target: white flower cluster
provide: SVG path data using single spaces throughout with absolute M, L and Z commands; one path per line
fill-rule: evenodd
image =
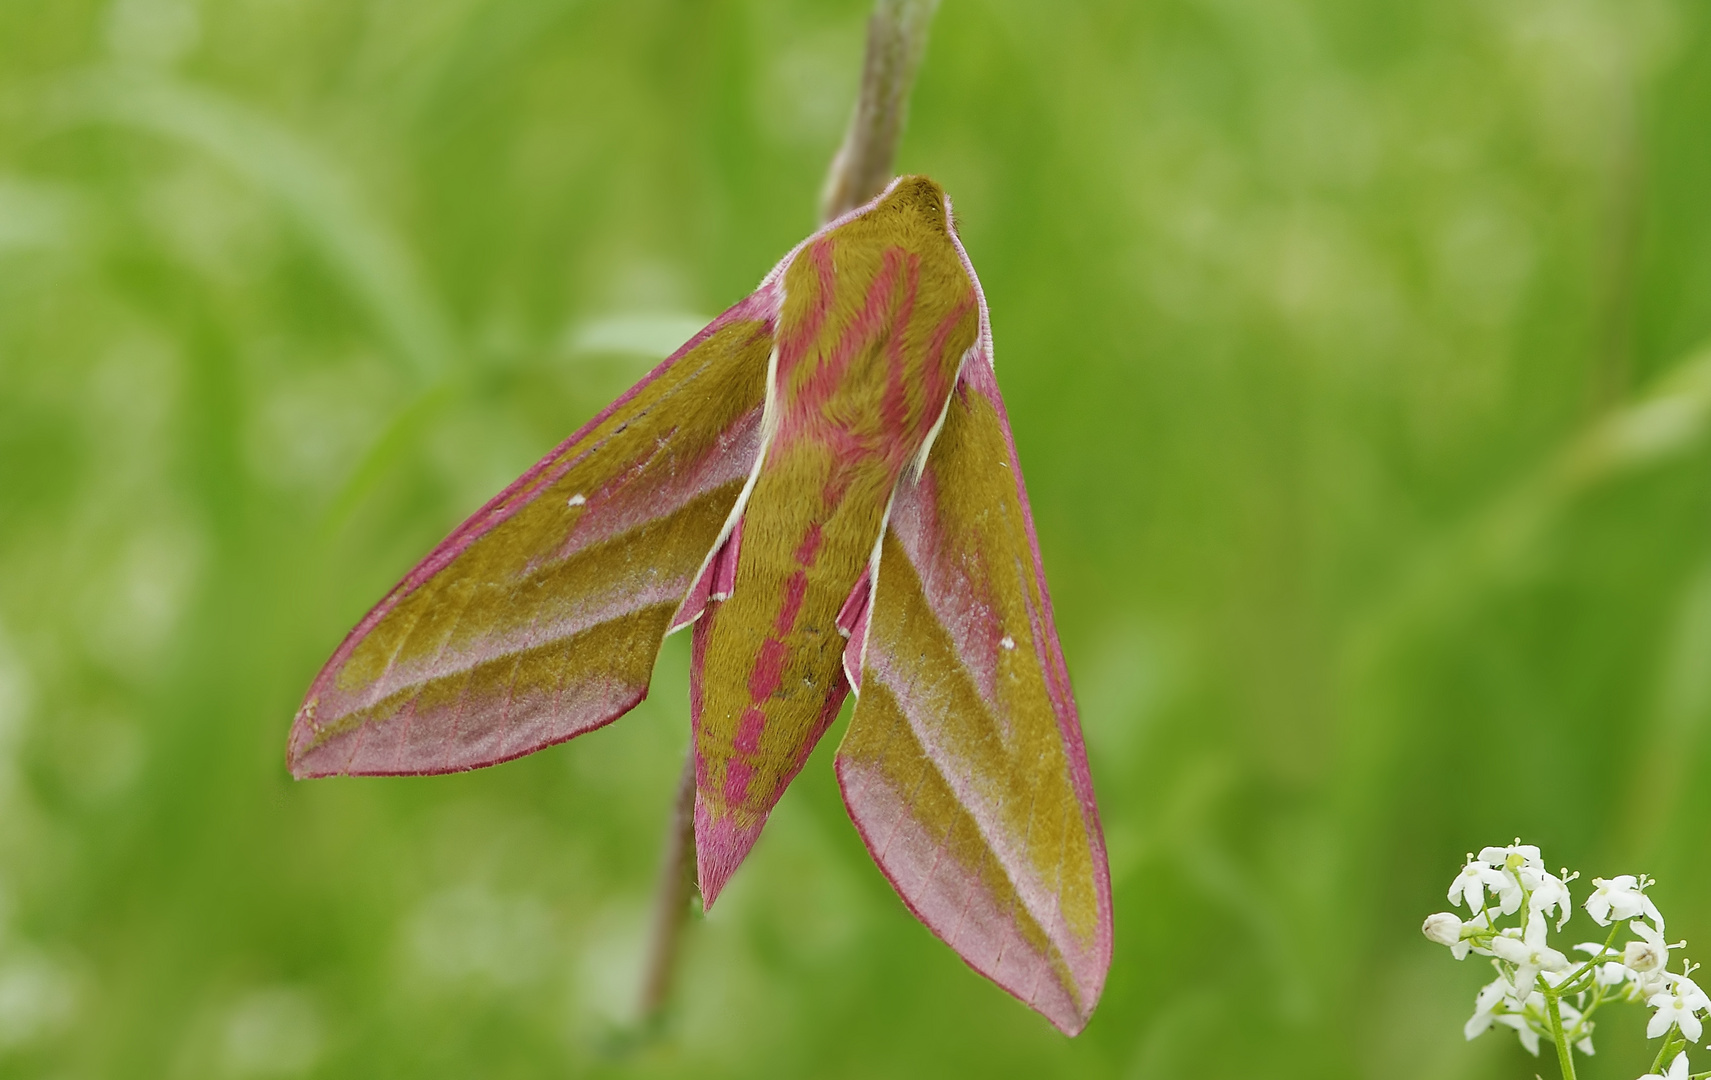
M 1469 857 L 1447 892 L 1450 903 L 1470 912 L 1466 920 L 1454 911 L 1429 915 L 1421 929 L 1430 940 L 1447 946 L 1458 961 L 1473 953 L 1490 958 L 1497 977 L 1480 990 L 1463 1032 L 1471 1040 L 1497 1024 L 1513 1029 L 1526 1049 L 1537 1056 L 1542 1039 L 1592 1055 L 1593 1012 L 1612 1001 L 1642 1002 L 1654 1011 L 1647 1028 L 1647 1038 L 1666 1037 L 1654 1070 L 1668 1062 L 1668 1070 L 1640 1079 L 1687 1080 L 1692 1075 L 1685 1050 L 1704 1035 L 1703 1013 L 1711 1012 L 1711 1000 L 1690 977 L 1694 969 L 1683 961 L 1680 973 L 1668 971 L 1671 950 L 1685 945 L 1665 941 L 1663 917 L 1645 891 L 1652 883 L 1647 877 L 1627 875 L 1593 881 L 1595 889 L 1583 906 L 1592 921 L 1611 928 L 1606 941 L 1573 946 L 1585 959 L 1572 960 L 1548 941 L 1553 930 L 1560 932 L 1573 913 L 1569 884 L 1579 876 L 1565 870 L 1557 876 L 1546 871 L 1537 847 L 1517 841 L 1510 846 L 1486 848 Z M 1624 928 L 1633 937 L 1617 942 Z

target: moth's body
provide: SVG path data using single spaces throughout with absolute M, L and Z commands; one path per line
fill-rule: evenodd
M 696 772 L 695 841 L 699 890 L 709 906 L 753 845 L 770 811 L 852 689 L 861 694 L 834 763 L 844 802 L 869 851 L 911 910 L 972 966 L 1074 1034 L 1089 1018 L 1112 955 L 1110 882 L 1088 768 L 1014 446 L 993 370 L 986 308 L 941 188 L 912 176 L 795 248 L 757 288 L 465 522 L 408 574 L 347 636 L 310 687 L 292 730 L 289 759 L 296 776 L 429 774 L 492 765 L 612 722 L 643 698 L 664 635 L 694 624 L 690 678 Z
M 742 518 L 735 578 L 730 598 L 710 606 L 696 630 L 696 651 L 703 659 L 701 684 L 694 688 L 700 765 L 697 829 L 732 857 L 702 870 L 722 878 L 748 850 L 773 804 L 834 716 L 847 691 L 842 667 L 847 634 L 837 619 L 872 558 L 897 481 L 907 465 L 916 460 L 945 407 L 963 357 L 978 337 L 978 301 L 945 226 L 941 195 L 924 185 L 812 242 L 790 266 L 768 390 L 766 446 Z

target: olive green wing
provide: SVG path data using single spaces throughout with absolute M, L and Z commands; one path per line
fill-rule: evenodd
M 983 347 L 967 360 L 920 476 L 906 475 L 898 489 L 881 544 L 869 609 L 854 619 L 847 668 L 859 674 L 857 707 L 835 761 L 846 805 L 872 855 L 911 910 L 969 964 L 1072 1035 L 1083 1028 L 1100 996 L 1111 957 L 1112 915 L 1109 870 L 1077 713 L 1057 636 L 1021 473 L 988 352 Z
M 353 630 L 314 680 L 291 730 L 287 760 L 297 777 L 444 773 L 503 762 L 598 727 L 622 715 L 644 698 L 655 658 L 677 611 L 707 565 L 759 455 L 766 379 L 780 296 L 775 274 L 459 527 L 400 582 Z

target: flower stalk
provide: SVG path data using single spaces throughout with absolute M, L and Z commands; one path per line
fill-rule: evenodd
M 1571 1047 L 1564 1035 L 1561 1017 L 1559 994 L 1547 988 L 1544 992 L 1553 1039 L 1555 1044 L 1563 1080 L 1576 1080 Z

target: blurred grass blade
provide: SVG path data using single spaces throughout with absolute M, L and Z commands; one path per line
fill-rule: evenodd
M 1522 561 L 1577 500 L 1598 487 L 1680 459 L 1702 445 L 1711 426 L 1711 344 L 1675 365 L 1648 393 L 1609 412 L 1567 440 L 1541 467 L 1457 525 L 1422 545 L 1389 590 L 1354 625 L 1367 628 L 1351 640 L 1368 648 L 1374 640 L 1388 640 L 1399 630 L 1435 620 L 1476 594 L 1493 576 Z

